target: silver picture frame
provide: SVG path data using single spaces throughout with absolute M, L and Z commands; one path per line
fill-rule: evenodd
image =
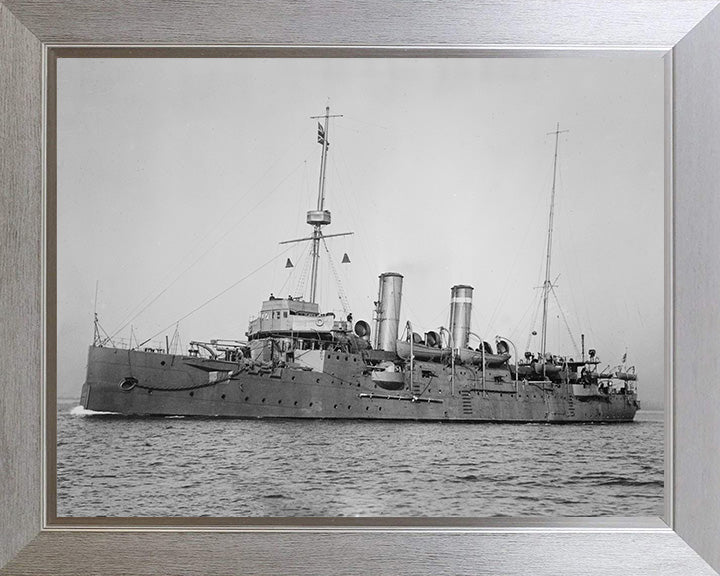
M 476 573 L 491 574 L 550 573 L 615 574 L 713 574 L 720 565 L 720 455 L 716 448 L 720 436 L 719 389 L 711 386 L 719 345 L 715 337 L 720 264 L 714 251 L 720 237 L 712 222 L 719 168 L 712 162 L 720 131 L 720 58 L 720 12 L 715 1 L 620 2 L 599 6 L 589 1 L 563 5 L 549 1 L 477 3 L 465 0 L 450 7 L 433 2 L 382 3 L 310 2 L 302 5 L 207 2 L 202 3 L 46 1 L 0 1 L 0 138 L 3 150 L 0 166 L 0 279 L 2 416 L 0 446 L 0 574 L 167 573 L 393 573 Z M 54 266 L 43 249 L 53 231 L 43 223 L 54 207 L 43 200 L 49 174 L 44 163 L 53 153 L 47 111 L 53 97 L 46 83 L 54 49 L 71 47 L 101 49 L 106 46 L 249 46 L 297 54 L 299 50 L 400 52 L 437 55 L 443 50 L 463 56 L 527 56 L 598 55 L 651 53 L 666 60 L 666 331 L 667 417 L 665 522 L 627 519 L 432 523 L 394 521 L 368 526 L 326 520 L 313 525 L 114 525 L 60 526 L 48 521 L 48 459 L 54 452 L 43 439 L 53 410 L 43 393 L 43 375 L 49 368 L 43 320 L 55 294 L 43 283 L 44 266 Z

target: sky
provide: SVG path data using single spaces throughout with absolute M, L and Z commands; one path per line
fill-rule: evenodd
M 318 292 L 321 309 L 344 314 L 337 279 L 355 318 L 371 321 L 379 274 L 390 270 L 404 275 L 401 328 L 409 318 L 418 333 L 448 325 L 450 286 L 466 283 L 474 287 L 472 330 L 491 343 L 497 335 L 510 339 L 521 352 L 540 349 L 538 304 L 543 280 L 556 129 L 567 130 L 559 138 L 551 277 L 557 286 L 549 307 L 548 350 L 575 357 L 582 333 L 605 365 L 616 366 L 624 353 L 639 373 L 639 397 L 644 408 L 662 408 L 664 390 L 663 297 L 664 254 L 663 129 L 663 61 L 659 55 L 635 57 L 361 59 L 59 59 L 58 69 L 58 395 L 79 398 L 93 332 L 94 309 L 104 330 L 114 338 L 161 341 L 177 331 L 184 349 L 191 340 L 244 339 L 248 323 L 269 295 L 308 295 L 308 243 L 278 244 L 311 233 L 304 216 L 317 202 L 321 147 L 317 142 L 317 116 L 331 107 L 330 130 L 325 207 L 333 213 L 327 234 L 353 231 L 353 235 L 326 239 L 333 265 L 323 249 Z

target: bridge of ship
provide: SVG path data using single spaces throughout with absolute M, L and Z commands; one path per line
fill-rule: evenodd
M 350 331 L 352 327 L 350 321 L 336 319 L 333 313 L 320 314 L 318 304 L 288 297 L 289 298 L 272 298 L 263 302 L 259 316 L 250 321 L 247 337 L 251 339 L 264 334 L 292 333 L 296 334 L 307 333 L 329 333 L 333 331 Z

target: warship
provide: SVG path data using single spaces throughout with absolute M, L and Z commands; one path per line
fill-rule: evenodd
M 559 129 L 555 131 L 555 150 L 542 301 L 540 350 L 519 355 L 513 341 L 498 335 L 491 344 L 471 331 L 473 286 L 457 284 L 450 289 L 450 312 L 447 325 L 423 333 L 414 332 L 411 320 L 400 326 L 403 276 L 396 272 L 381 273 L 372 322 L 322 312 L 316 298 L 321 251 L 326 239 L 351 233 L 326 234 L 323 229 L 331 223 L 331 214 L 324 204 L 331 114 L 329 108 L 318 118 L 318 142 L 322 147 L 317 205 L 307 213 L 306 222 L 313 228 L 310 236 L 285 243 L 310 242 L 311 265 L 308 296 L 265 299 L 242 340 L 191 341 L 187 353 L 172 353 L 166 336 L 166 346 L 122 345 L 103 335 L 95 315 L 95 338 L 89 349 L 86 380 L 82 388 L 81 405 L 88 410 L 131 416 L 169 416 L 444 421 L 460 422 L 553 423 L 630 422 L 638 409 L 635 367 L 626 367 L 625 359 L 615 367 L 601 370 L 597 352 L 584 346 L 575 358 L 547 351 L 548 300 L 554 286 L 550 277 Z

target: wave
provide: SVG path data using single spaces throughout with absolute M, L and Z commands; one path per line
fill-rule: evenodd
M 455 477 L 459 480 L 470 481 L 475 481 L 480 480 L 480 477 L 474 474 L 468 474 L 470 475 L 457 476 Z
M 281 422 L 188 419 L 184 422 L 165 422 L 162 418 L 132 419 L 110 415 L 86 419 L 69 415 L 76 402 L 62 407 L 58 425 L 58 440 L 66 444 L 58 448 L 58 514 L 64 516 L 265 516 L 272 512 L 287 516 L 537 516 L 656 516 L 662 514 L 663 441 L 653 428 L 633 429 L 634 441 L 629 442 L 627 428 L 611 427 L 600 429 L 589 425 L 584 427 L 520 428 L 492 426 L 477 428 L 418 424 L 409 429 L 368 427 L 366 423 L 332 427 Z M 625 460 L 609 460 L 608 455 L 625 454 Z M 79 407 L 75 415 L 94 414 Z
M 664 480 L 646 480 L 648 481 L 630 479 L 624 478 L 618 478 L 598 483 L 598 485 L 609 486 L 630 486 L 639 487 L 648 486 L 664 487 Z
M 81 405 L 77 405 L 69 411 L 72 416 L 81 416 L 79 417 L 102 415 L 111 415 L 118 414 L 114 412 L 88 410 Z

